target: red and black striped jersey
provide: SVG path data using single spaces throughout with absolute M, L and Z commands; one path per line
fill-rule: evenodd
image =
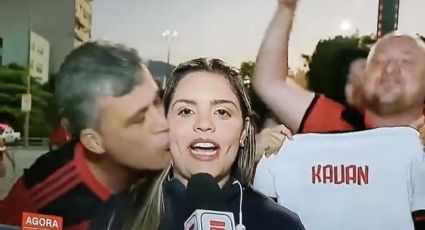
M 111 195 L 110 191 L 99 182 L 97 180 L 91 172 L 88 167 L 85 156 L 86 152 L 84 147 L 78 142 L 70 142 L 59 149 L 45 154 L 38 158 L 30 168 L 25 170 L 23 175 L 14 185 L 4 200 L 0 201 L 0 223 L 15 225 L 20 225 L 23 211 L 59 216 L 63 217 L 64 225 L 64 229 L 87 229 L 88 221 L 93 218 L 99 208 Z
M 373 128 L 372 123 L 364 113 L 360 112 L 355 109 L 347 107 L 342 104 L 324 96 L 325 95 L 316 94 L 312 102 L 305 113 L 299 128 L 299 133 L 324 133 L 343 132 L 358 131 Z

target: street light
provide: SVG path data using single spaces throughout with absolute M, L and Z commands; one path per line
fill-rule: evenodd
M 28 6 L 27 4 L 28 9 L 27 22 L 28 26 L 27 30 L 28 42 L 27 65 L 27 75 L 26 94 L 21 95 L 21 109 L 24 113 L 25 111 L 24 132 L 24 146 L 28 146 L 29 144 L 29 124 L 30 120 L 31 102 L 31 75 L 30 70 L 31 64 L 30 66 L 31 60 L 30 56 L 31 52 L 31 45 L 32 41 L 31 36 L 31 20 L 32 2 L 28 0 Z
M 167 41 L 168 48 L 167 53 L 167 64 L 169 64 L 170 60 L 171 47 L 171 43 L 172 39 L 178 36 L 178 32 L 174 30 L 173 31 L 167 30 L 166 30 L 162 33 L 162 37 L 166 39 Z
M 166 39 L 167 41 L 167 64 L 169 67 L 170 61 L 171 47 L 171 43 L 173 39 L 174 38 L 178 36 L 178 32 L 176 30 L 172 30 L 172 31 L 167 29 L 163 32 L 162 33 L 162 37 Z M 166 80 L 167 76 L 165 75 L 163 80 L 162 89 L 165 89 Z
M 339 29 L 342 30 L 344 32 L 346 32 L 352 29 L 352 25 L 350 21 L 346 20 L 345 20 L 340 24 Z

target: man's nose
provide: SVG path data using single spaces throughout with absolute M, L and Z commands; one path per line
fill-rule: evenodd
M 154 122 L 155 128 L 157 132 L 167 132 L 168 130 L 168 124 L 167 120 L 165 116 L 165 111 L 162 105 L 157 106 L 153 107 L 153 109 L 155 112 L 153 115 L 154 119 L 156 119 L 156 122 Z
M 400 70 L 400 65 L 399 61 L 395 60 L 388 60 L 385 67 L 385 71 L 387 74 L 391 74 L 398 73 Z

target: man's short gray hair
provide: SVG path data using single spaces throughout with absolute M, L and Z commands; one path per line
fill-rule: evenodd
M 98 101 L 100 97 L 108 96 L 119 97 L 129 93 L 137 85 L 141 83 L 140 76 L 143 67 L 141 63 L 141 59 L 138 55 L 136 50 L 119 45 L 103 41 L 97 41 L 95 42 L 88 42 L 73 50 L 65 59 L 56 78 L 55 95 L 61 115 L 69 120 L 70 124 L 70 130 L 74 138 L 78 137 L 82 129 L 89 128 L 97 128 L 99 110 Z
M 396 30 L 385 35 L 376 42 L 372 47 L 370 51 L 368 56 L 367 61 L 369 63 L 371 59 L 374 54 L 376 47 L 376 45 L 382 40 L 397 37 L 403 37 L 413 39 L 411 40 L 415 41 L 419 48 L 421 48 L 423 51 L 424 56 L 425 54 L 425 40 L 421 37 L 416 34 L 416 35 L 404 32 L 399 30 Z

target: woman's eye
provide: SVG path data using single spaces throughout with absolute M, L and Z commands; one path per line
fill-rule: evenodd
M 215 114 L 216 114 L 221 117 L 226 118 L 230 118 L 231 116 L 229 112 L 227 110 L 223 109 L 219 109 L 217 110 L 216 110 Z
M 181 109 L 178 113 L 179 116 L 186 117 L 194 113 L 193 112 L 192 110 L 188 108 L 183 108 L 185 109 Z

